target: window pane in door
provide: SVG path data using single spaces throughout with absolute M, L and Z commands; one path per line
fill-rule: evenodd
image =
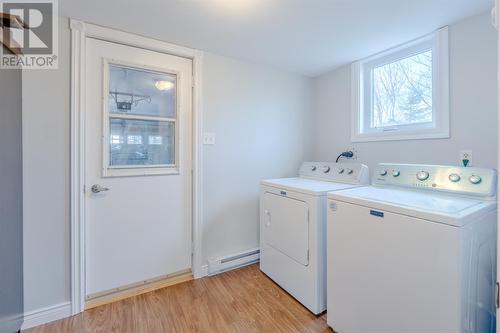
M 393 62 L 374 68 L 372 72 L 373 97 L 372 127 L 379 128 L 403 125 L 430 123 L 433 121 L 433 92 L 432 49 L 424 52 Z
M 175 122 L 167 121 L 157 121 L 110 118 L 110 136 L 109 140 L 110 152 L 110 167 L 131 166 L 170 166 L 175 165 Z
M 176 87 L 177 79 L 176 75 L 127 67 L 116 65 L 109 65 L 109 94 L 108 98 L 109 112 L 113 114 L 129 114 L 147 116 L 155 116 L 171 118 L 176 118 Z

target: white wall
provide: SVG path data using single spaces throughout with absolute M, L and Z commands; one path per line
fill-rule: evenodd
M 205 253 L 208 258 L 216 258 L 258 246 L 258 196 L 260 179 L 296 175 L 299 166 L 310 150 L 310 133 L 311 80 L 299 76 L 245 63 L 218 56 L 207 54 L 205 58 L 203 102 L 204 124 L 206 132 L 215 132 L 217 137 L 215 146 L 205 146 L 204 153 L 204 202 Z
M 258 184 L 261 179 L 294 175 L 309 149 L 308 142 L 312 121 L 309 116 L 312 83 L 310 79 L 270 68 L 249 64 L 207 53 L 204 60 L 204 77 L 203 110 L 206 131 L 217 132 L 217 145 L 204 147 L 204 215 L 205 233 L 204 248 L 207 257 L 230 254 L 236 251 L 258 246 Z M 69 238 L 70 232 L 69 209 L 69 159 L 70 109 L 69 32 L 67 19 L 61 19 L 59 53 L 60 69 L 53 71 L 27 71 L 23 74 L 24 194 L 25 312 L 70 301 L 70 285 Z
M 70 171 L 70 103 L 70 76 L 69 43 L 70 39 L 67 20 L 61 20 L 59 36 L 59 70 L 23 70 L 23 165 L 24 261 L 24 280 L 25 312 L 69 301 L 70 295 L 69 263 L 70 253 L 69 241 L 70 233 L 69 215 L 70 211 L 70 183 L 69 179 Z
M 497 40 L 496 32 L 490 22 L 489 14 L 477 16 L 450 26 L 450 88 L 451 110 L 451 139 L 355 143 L 350 143 L 350 89 L 351 85 L 350 66 L 343 67 L 317 78 L 314 83 L 315 121 L 314 158 L 318 160 L 332 160 L 343 150 L 354 147 L 357 151 L 359 160 L 373 168 L 377 162 L 391 162 L 445 164 L 459 164 L 459 150 L 466 149 L 473 150 L 474 165 L 497 168 L 497 108 L 496 104 L 497 88 L 496 72 Z

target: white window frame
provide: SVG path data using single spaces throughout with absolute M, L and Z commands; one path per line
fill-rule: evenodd
M 109 138 L 102 140 L 102 177 L 106 178 L 111 177 L 143 176 L 164 175 L 179 175 L 181 170 L 179 151 L 180 147 L 179 138 L 179 131 L 180 125 L 179 117 L 180 109 L 179 102 L 181 97 L 180 94 L 181 76 L 178 71 L 165 68 L 158 68 L 141 64 L 124 61 L 117 59 L 103 58 L 103 96 L 107 96 L 103 100 L 103 115 L 102 138 Z M 154 72 L 174 76 L 176 77 L 176 92 L 175 107 L 176 113 L 174 118 L 154 116 L 147 116 L 131 114 L 116 114 L 110 112 L 108 98 L 109 94 L 110 68 L 111 65 L 118 66 L 135 70 L 142 70 L 146 72 Z M 130 165 L 124 165 L 112 166 L 110 163 L 110 126 L 109 122 L 111 118 L 120 119 L 136 120 L 157 121 L 169 122 L 174 124 L 174 138 L 175 142 L 174 149 L 174 164 L 168 164 Z
M 431 34 L 356 62 L 352 64 L 351 126 L 351 142 L 358 142 L 422 139 L 450 138 L 449 81 L 449 60 L 448 37 L 448 27 L 444 27 Z M 374 129 L 370 125 L 370 120 L 368 116 L 372 113 L 371 106 L 372 95 L 364 92 L 372 89 L 370 76 L 372 69 L 389 63 L 395 62 L 432 48 L 433 58 L 433 122 L 417 124 L 392 126 Z

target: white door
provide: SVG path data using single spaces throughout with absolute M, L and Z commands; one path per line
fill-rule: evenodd
M 87 38 L 86 74 L 85 130 L 86 250 L 86 295 L 87 299 L 191 269 L 192 241 L 192 219 L 191 215 L 192 185 L 191 173 L 192 163 L 192 60 L 184 58 L 95 39 Z

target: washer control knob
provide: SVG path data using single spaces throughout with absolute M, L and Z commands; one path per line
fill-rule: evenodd
M 347 170 L 347 174 L 350 174 L 348 175 L 353 174 L 353 169 L 348 168 Z
M 383 170 L 380 172 L 380 176 L 386 176 L 388 174 L 387 170 Z
M 343 174 L 345 170 L 343 169 L 345 168 L 340 168 L 336 171 L 340 174 Z
M 427 180 L 429 177 L 429 173 L 426 171 L 420 171 L 418 172 L 417 172 L 416 176 L 418 180 L 423 181 Z
M 460 175 L 459 175 L 455 173 L 451 174 L 450 173 L 449 177 L 448 177 L 451 182 L 459 182 L 461 178 Z
M 317 167 L 316 166 L 312 166 L 311 169 L 311 171 L 316 171 L 317 169 Z
M 325 166 L 323 169 L 323 171 L 325 174 L 330 172 L 331 168 L 329 166 Z
M 481 177 L 476 175 L 473 175 L 469 177 L 469 181 L 473 184 L 477 184 L 481 183 L 482 179 Z
M 400 171 L 394 170 L 392 172 L 392 176 L 395 177 L 399 177 L 400 175 Z

